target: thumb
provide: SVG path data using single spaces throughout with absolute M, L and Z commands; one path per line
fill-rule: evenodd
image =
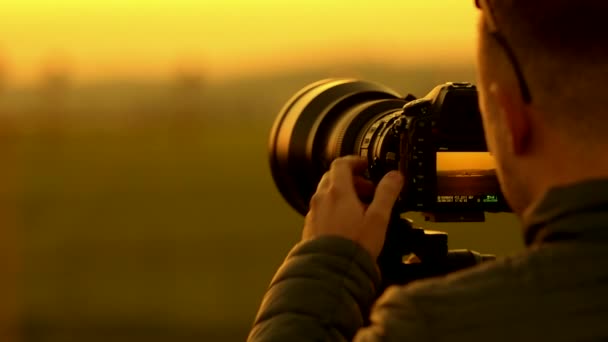
M 394 205 L 401 191 L 404 182 L 403 177 L 399 171 L 391 171 L 384 176 L 378 184 L 372 201 L 367 210 L 365 215 L 368 222 L 367 223 L 376 227 L 382 227 L 386 228 L 389 222 L 391 213 Z

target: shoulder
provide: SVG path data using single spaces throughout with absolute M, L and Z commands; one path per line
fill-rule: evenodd
M 390 288 L 380 297 L 379 302 L 399 300 L 406 300 L 421 306 L 438 301 L 442 302 L 450 298 L 479 297 L 496 290 L 511 286 L 515 286 L 515 282 L 520 282 L 529 267 L 530 257 L 528 253 L 499 259 L 489 262 L 461 271 L 452 273 L 445 276 L 416 281 L 404 286 L 394 286 Z
M 438 334 L 442 331 L 460 329 L 468 325 L 475 325 L 481 322 L 479 315 L 499 306 L 504 307 L 496 301 L 508 302 L 518 295 L 517 291 L 527 291 L 517 282 L 521 282 L 529 258 L 525 255 L 520 255 L 489 262 L 466 270 L 439 277 L 418 281 L 402 286 L 395 286 L 388 288 L 376 302 L 372 312 L 372 321 L 384 326 L 394 334 L 407 330 L 423 340 L 431 338 L 430 334 Z
M 404 340 L 478 340 L 492 336 L 495 341 L 499 330 L 501 340 L 520 340 L 525 337 L 520 333 L 536 334 L 540 336 L 555 327 L 556 318 L 562 317 L 565 325 L 577 317 L 579 313 L 573 313 L 573 308 L 580 311 L 582 306 L 590 313 L 606 303 L 598 300 L 605 291 L 606 268 L 597 267 L 605 260 L 606 251 L 600 252 L 601 246 L 596 246 L 566 243 L 530 248 L 519 254 L 482 264 L 472 268 L 440 277 L 417 281 L 404 286 L 394 286 L 386 290 L 374 305 L 371 317 L 373 325 L 369 331 L 379 331 L 377 335 L 394 337 Z M 520 329 L 513 330 L 510 322 L 518 321 Z M 567 299 L 569 304 L 563 305 Z M 604 255 L 602 260 L 598 255 Z

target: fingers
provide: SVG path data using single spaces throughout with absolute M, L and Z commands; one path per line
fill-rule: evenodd
M 354 176 L 354 184 L 356 192 L 362 202 L 367 203 L 371 203 L 373 198 L 376 186 L 373 182 L 361 176 Z
M 317 186 L 317 191 L 319 191 L 325 189 L 329 187 L 331 182 L 330 181 L 329 173 L 327 171 L 322 177 Z
M 325 172 L 318 184 L 316 189 L 322 189 L 330 185 L 331 181 L 338 179 L 342 177 L 349 177 L 352 179 L 352 175 L 357 175 L 362 173 L 366 170 L 367 166 L 367 160 L 357 156 L 349 156 L 341 157 L 336 159 L 332 162 L 329 170 Z
M 332 183 L 340 188 L 349 189 L 353 189 L 354 176 L 362 173 L 367 167 L 367 160 L 359 156 L 352 155 L 338 158 L 332 162 L 329 172 Z
M 384 176 L 378 184 L 373 199 L 366 212 L 366 223 L 375 227 L 387 227 L 389 222 L 392 209 L 398 197 L 403 185 L 403 177 L 399 171 L 391 171 Z

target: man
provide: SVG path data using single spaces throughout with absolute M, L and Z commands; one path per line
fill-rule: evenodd
M 403 181 L 398 174 L 388 173 L 376 187 L 373 201 L 368 207 L 359 200 L 361 194 L 375 190 L 359 176 L 366 164 L 353 156 L 337 159 L 320 182 L 305 222 L 302 241 L 291 252 L 271 283 L 249 337 L 249 341 L 507 341 L 608 341 L 608 148 L 608 97 L 604 93 L 608 72 L 608 42 L 603 24 L 608 16 L 608 2 L 604 0 L 483 0 L 478 3 L 480 10 L 478 49 L 478 84 L 480 103 L 488 146 L 495 157 L 501 187 L 513 210 L 521 220 L 527 248 L 525 252 L 449 275 L 389 288 L 376 300 L 379 276 L 375 263 L 382 246 L 390 212 Z

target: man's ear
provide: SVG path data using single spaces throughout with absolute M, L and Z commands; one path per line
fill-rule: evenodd
M 495 100 L 501 115 L 501 120 L 505 126 L 504 133 L 508 134 L 507 138 L 513 154 L 518 155 L 522 155 L 527 153 L 530 147 L 531 129 L 531 119 L 524 103 L 519 94 L 513 94 L 509 92 L 504 88 L 495 83 L 490 86 L 490 91 Z

